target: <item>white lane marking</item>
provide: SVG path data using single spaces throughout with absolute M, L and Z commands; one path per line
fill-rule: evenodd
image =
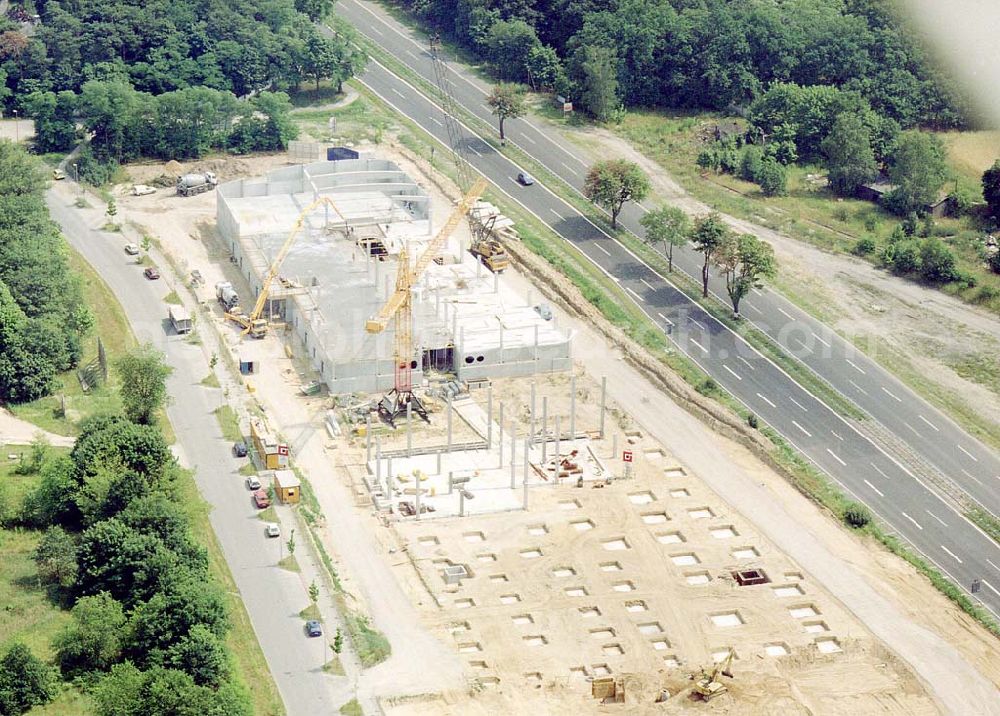
M 885 393 L 894 399 L 898 402 L 902 402 L 900 398 L 895 395 L 883 386 L 880 386 L 880 389 Z
M 826 341 L 814 332 L 811 332 L 811 334 L 814 338 L 827 347 L 831 347 L 831 344 Z
M 625 289 L 634 296 L 637 300 L 641 301 L 645 300 L 636 292 L 632 289 L 626 285 Z
M 964 453 L 975 462 L 978 462 L 978 459 L 964 448 L 960 445 L 957 445 L 958 449 L 962 451 Z
M 643 284 L 648 288 L 655 291 L 655 287 L 646 280 L 644 279 L 640 279 Z
M 789 400 L 804 411 L 808 413 L 808 409 L 796 400 L 793 397 L 789 396 Z
M 391 88 L 391 90 L 401 98 L 405 100 L 406 96 L 396 88 Z
M 414 59 L 418 59 L 416 55 L 410 50 L 406 49 L 405 52 L 408 55 L 414 58 Z
M 440 126 L 443 127 L 445 126 L 443 122 L 434 117 L 430 117 L 431 120 Z
M 885 495 L 869 481 L 866 479 L 864 479 L 865 484 L 867 484 L 875 493 L 884 498 Z
M 807 351 L 812 352 L 810 348 L 804 344 L 801 340 L 796 337 L 788 340 L 794 340 L 802 349 Z
M 865 395 L 868 395 L 867 391 L 862 388 L 861 386 L 857 385 L 854 381 L 849 379 L 849 384 L 850 382 L 852 386 Z
M 746 365 L 751 370 L 755 370 L 754 366 L 746 359 L 745 358 L 741 356 L 737 356 L 738 359 Z
M 778 311 L 789 319 L 794 320 L 793 316 L 788 313 L 780 307 L 776 307 Z
M 962 467 L 961 472 L 981 486 L 983 485 L 983 483 L 973 475 L 963 468 Z
M 661 313 L 656 314 L 667 324 L 670 325 L 674 325 L 673 322 Z
M 599 243 L 595 241 L 593 245 L 608 256 L 611 256 L 610 252 Z
M 963 560 L 962 560 L 956 555 L 943 545 L 940 545 L 941 549 L 948 553 L 948 554 L 961 564 L 963 563 Z
M 882 470 L 876 465 L 874 463 L 870 463 L 871 467 L 876 470 L 879 474 L 883 476 L 884 478 L 889 479 L 889 476 Z
M 995 588 L 985 579 L 981 579 L 981 582 L 997 595 L 1000 596 L 1000 591 L 999 591 Z
M 791 420 L 792 424 L 808 437 L 812 437 L 811 433 L 809 432 L 795 421 Z
M 921 420 L 937 432 L 939 432 L 939 429 L 932 423 L 923 416 L 918 414 L 918 418 Z
M 706 326 L 697 320 L 693 318 L 688 319 L 700 329 L 707 332 L 707 330 Z
M 761 291 L 755 288 L 751 288 L 751 292 L 756 295 L 758 296 L 762 296 L 763 295 Z
M 913 523 L 918 529 L 923 530 L 923 527 L 915 520 L 905 512 L 901 512 L 902 515 Z
M 866 374 L 866 372 L 856 364 L 850 360 L 845 358 L 845 361 L 853 368 L 862 374 Z
M 845 439 L 834 431 L 830 430 L 831 434 L 836 438 L 841 441 Z
M 370 29 L 374 32 L 380 36 L 384 36 L 384 33 L 380 31 L 380 30 L 373 26 Z
M 722 367 L 728 372 L 741 381 L 742 379 L 743 378 L 727 366 L 723 365 Z
M 746 307 L 755 312 L 759 314 L 760 314 L 764 313 L 762 311 L 752 304 L 747 303 Z
M 942 525 L 946 527 L 948 527 L 947 523 L 946 523 L 940 518 L 932 512 L 929 510 L 925 509 L 925 512 L 940 523 Z
M 699 348 L 700 349 L 707 354 L 709 351 L 703 346 L 694 339 L 689 337 L 689 341 Z
M 529 142 L 533 144 L 537 144 L 538 143 L 527 134 L 526 133 L 522 135 L 524 139 L 528 140 Z
M 986 558 L 986 561 L 993 567 L 999 571 L 1000 571 L 1000 567 L 999 567 L 988 558 Z
M 551 213 L 555 215 L 557 218 L 561 219 L 563 218 L 561 214 L 556 210 L 550 207 L 549 209 Z
M 846 467 L 846 463 L 831 450 L 832 449 L 826 448 L 827 452 L 842 465 Z
M 578 176 L 579 174 L 578 172 L 568 165 L 563 162 L 558 162 L 569 171 L 573 174 Z
M 912 432 L 919 438 L 920 438 L 924 437 L 915 429 L 908 423 L 905 421 L 903 421 L 904 426 L 906 427 Z
M 473 147 L 471 146 L 466 147 L 471 151 L 478 156 L 482 157 L 484 155 L 483 154 Z
M 758 392 L 757 394 L 756 392 L 757 397 L 758 397 L 764 401 L 773 408 L 776 408 L 776 406 L 770 399 Z

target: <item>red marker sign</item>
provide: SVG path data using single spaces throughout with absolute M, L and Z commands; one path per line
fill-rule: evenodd
M 633 462 L 633 452 L 629 450 L 625 450 L 627 451 L 623 451 L 623 456 L 622 458 L 624 462 L 629 463 Z

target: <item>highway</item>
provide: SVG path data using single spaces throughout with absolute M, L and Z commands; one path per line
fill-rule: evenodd
M 163 299 L 170 289 L 167 279 L 148 282 L 134 259 L 123 252 L 125 241 L 120 234 L 110 234 L 90 228 L 102 221 L 101 211 L 74 209 L 70 193 L 64 185 L 52 189 L 47 197 L 50 214 L 70 243 L 104 279 L 119 300 L 139 342 L 150 342 L 164 353 L 173 371 L 168 380 L 168 393 L 172 398 L 166 409 L 177 438 L 175 449 L 184 465 L 192 467 L 199 491 L 212 508 L 208 516 L 248 613 L 289 716 L 332 715 L 349 696 L 335 691 L 334 680 L 321 670 L 323 640 L 309 640 L 303 633 L 303 622 L 298 613 L 309 602 L 299 575 L 276 566 L 283 539 L 268 540 L 238 469 L 243 462 L 234 459 L 213 411 L 224 401 L 221 391 L 200 385 L 209 368 L 202 349 L 170 330 Z
M 966 590 L 977 578 L 983 587 L 976 597 L 995 614 L 1000 614 L 1000 546 L 963 517 L 914 474 L 695 303 L 625 247 L 544 186 L 521 187 L 515 180 L 520 168 L 466 127 L 467 149 L 473 165 L 507 195 L 542 220 L 615 281 L 677 347 L 855 497 L 868 505 L 895 531 Z M 1000 460 L 987 449 L 828 329 L 771 291 L 752 295 L 746 310 L 751 320 L 873 416 L 992 511 L 1000 513 Z M 403 62 L 433 82 L 432 68 L 422 45 L 414 42 L 403 28 L 373 7 L 355 0 L 342 0 L 335 11 Z M 383 100 L 446 146 L 448 140 L 439 106 L 373 59 L 361 80 Z M 556 135 L 526 120 L 509 122 L 508 138 L 574 186 L 581 185 L 586 167 Z M 491 121 L 482 99 L 484 85 L 459 73 L 451 62 L 455 98 L 459 104 Z M 621 216 L 626 226 L 636 225 L 640 209 L 632 207 Z M 697 258 L 689 253 L 681 259 L 690 270 Z M 839 388 L 841 380 L 856 393 Z

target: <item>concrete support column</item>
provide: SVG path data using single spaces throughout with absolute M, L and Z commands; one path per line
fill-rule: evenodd
M 561 429 L 561 417 L 556 415 L 555 422 L 555 456 L 557 463 L 557 469 L 556 474 L 558 477 L 558 464 L 560 457 L 560 453 L 561 437 L 560 433 Z
M 528 510 L 528 480 L 530 471 L 529 458 L 530 441 L 526 439 L 524 445 L 524 474 L 522 483 L 523 485 L 523 509 Z
M 371 422 L 370 412 L 366 417 L 366 470 L 369 469 L 367 464 L 371 463 L 372 447 Z
M 453 477 L 454 479 L 453 471 L 449 471 L 448 476 L 448 495 L 453 494 Z
M 614 433 L 612 440 L 612 446 L 611 459 L 617 459 L 618 451 L 618 433 Z
M 421 516 L 421 492 L 422 490 L 418 473 L 415 470 L 413 475 L 416 487 L 415 488 L 415 502 L 416 520 L 419 521 Z
M 511 444 L 509 461 L 510 465 L 510 488 L 515 490 L 516 447 L 516 421 L 512 420 L 510 427 L 510 440 Z
M 407 428 L 407 458 L 412 457 L 412 403 L 407 402 L 406 410 Z
M 504 413 L 504 403 L 501 401 L 499 405 L 499 409 L 498 428 L 499 428 L 498 439 L 499 468 L 503 467 L 504 450 L 503 439 Z
M 601 388 L 600 413 L 600 438 L 604 440 L 605 434 L 606 403 L 607 387 L 607 377 L 602 375 Z
M 545 463 L 547 459 L 547 439 L 548 435 L 547 426 L 548 411 L 547 402 L 547 396 L 543 396 L 542 401 L 542 434 L 541 438 L 542 444 L 542 463 Z
M 453 422 L 452 411 L 453 413 L 451 395 L 449 394 L 447 401 L 447 437 L 446 450 L 450 453 L 452 449 Z
M 486 438 L 487 442 L 487 449 L 491 449 L 492 445 L 493 427 L 493 392 L 492 385 L 488 386 L 487 405 L 487 434 Z
M 571 379 L 570 422 L 570 439 L 575 441 L 576 437 L 576 377 L 574 374 Z
M 535 438 L 535 427 L 536 405 L 536 383 L 532 381 L 531 386 L 530 409 L 530 416 L 529 439 L 533 442 Z
M 436 475 L 440 475 L 442 471 L 442 452 L 439 448 L 436 453 Z
M 381 468 L 382 464 L 380 443 L 380 439 L 376 437 L 376 446 L 375 450 L 376 462 L 376 483 L 381 489 L 382 485 L 382 472 Z M 386 491 L 387 497 L 388 495 L 388 491 Z

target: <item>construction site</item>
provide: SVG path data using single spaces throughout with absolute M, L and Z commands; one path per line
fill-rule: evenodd
M 565 280 L 513 265 L 503 247 L 517 244 L 517 227 L 481 197 L 485 184 L 464 173 L 456 186 L 389 141 L 332 161 L 298 161 L 282 155 L 236 171 L 221 165 L 218 191 L 188 198 L 122 199 L 125 214 L 156 231 L 222 346 L 241 370 L 244 390 L 229 397 L 246 424 L 265 419 L 326 516 L 316 528 L 345 588 L 392 644 L 391 667 L 374 688 L 387 714 L 603 713 L 932 714 L 943 710 L 908 662 L 875 636 L 842 583 L 819 579 L 774 543 L 775 525 L 732 498 L 761 485 L 788 518 L 779 527 L 823 542 L 822 560 L 842 560 L 865 573 L 881 599 L 892 599 L 894 618 L 916 618 L 914 604 L 928 604 L 920 622 L 943 639 L 961 615 L 915 576 L 885 567 L 750 452 L 712 431 L 625 364 L 623 349 L 593 329 L 585 299 L 559 306 L 547 304 L 545 283 Z M 972 638 L 962 653 L 984 669 L 990 651 Z

